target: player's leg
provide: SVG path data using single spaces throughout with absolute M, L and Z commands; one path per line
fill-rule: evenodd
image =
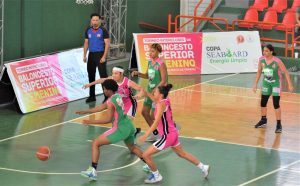
M 97 180 L 97 169 L 99 158 L 100 158 L 101 146 L 111 144 L 111 142 L 107 139 L 106 135 L 103 134 L 93 140 L 92 145 L 92 161 L 91 165 L 86 171 L 82 171 L 81 174 L 82 176 L 90 178 L 92 180 Z
M 158 153 L 160 150 L 156 148 L 154 144 L 149 147 L 148 148 L 143 154 L 143 158 L 146 163 L 146 165 L 142 168 L 145 169 L 149 169 L 150 173 L 150 174 L 146 180 L 144 180 L 146 184 L 147 183 L 154 183 L 158 182 L 162 180 L 162 177 L 159 172 L 156 165 L 153 160 L 152 156 L 156 153 Z
M 273 106 L 275 110 L 276 119 L 277 121 L 275 133 L 280 133 L 282 132 L 281 117 L 280 99 L 280 95 L 281 91 L 280 84 L 275 84 L 273 87 L 272 95 L 273 99 Z
M 206 165 L 199 161 L 196 157 L 189 153 L 184 150 L 180 144 L 174 147 L 172 147 L 173 151 L 180 157 L 184 159 L 185 159 L 190 162 L 196 166 L 201 170 L 204 177 L 204 178 L 208 178 L 207 177 L 209 173 L 210 167 L 209 165 Z
M 255 128 L 264 128 L 266 126 L 267 122 L 267 106 L 268 100 L 272 92 L 272 91 L 271 87 L 272 88 L 267 82 L 263 82 L 262 90 L 261 101 L 260 105 L 261 107 L 261 119 L 255 126 Z
M 137 107 L 137 103 L 135 99 L 132 99 L 130 104 L 125 104 L 124 106 L 125 112 L 131 121 L 133 121 L 134 117 L 135 119 Z M 137 135 L 141 132 L 141 128 L 135 128 L 134 138 L 135 136 L 135 139 Z

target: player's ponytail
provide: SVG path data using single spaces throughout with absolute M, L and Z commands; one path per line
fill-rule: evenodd
M 163 94 L 164 98 L 166 98 L 167 97 L 170 90 L 172 89 L 173 85 L 171 84 L 167 84 L 166 86 L 162 86 L 158 87 L 160 93 Z

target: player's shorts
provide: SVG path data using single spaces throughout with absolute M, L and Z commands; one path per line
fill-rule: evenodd
M 166 135 L 162 135 L 162 137 L 160 139 L 153 143 L 153 146 L 159 150 L 163 150 L 168 148 L 171 147 L 175 147 L 179 145 L 180 145 L 178 132 L 177 131 L 173 131 L 175 132 L 172 132 Z
M 120 141 L 124 141 L 127 144 L 134 144 L 134 137 L 135 129 L 130 119 L 127 118 L 118 123 L 118 127 L 114 127 L 104 133 L 104 134 L 111 143 L 116 143 Z
M 137 103 L 135 99 L 132 104 L 131 102 L 128 104 L 124 104 L 124 108 L 125 114 L 131 118 L 134 118 L 136 115 L 137 107 Z
M 265 80 L 263 80 L 262 87 L 262 95 L 271 96 L 269 95 L 276 96 L 280 96 L 281 92 L 281 87 L 280 82 L 277 81 L 273 82 L 269 82 Z

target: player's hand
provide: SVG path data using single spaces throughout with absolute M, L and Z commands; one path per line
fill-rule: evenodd
M 154 95 L 154 92 L 157 91 L 155 90 L 159 88 L 157 87 L 156 87 L 152 90 L 151 94 Z
M 138 71 L 133 71 L 131 74 L 132 77 L 137 76 L 138 76 Z
M 83 62 L 86 63 L 87 62 L 87 58 L 84 56 L 83 58 Z
M 144 97 L 145 93 L 143 88 L 139 93 L 134 96 L 135 99 L 140 99 L 140 98 Z
M 252 89 L 255 94 L 257 90 L 257 85 L 254 85 Z
M 105 63 L 106 61 L 106 60 L 103 56 L 100 60 L 100 63 Z
M 294 91 L 294 87 L 291 85 L 289 85 L 288 88 L 289 92 L 293 92 Z
M 147 139 L 147 135 L 143 134 L 145 135 L 140 136 L 137 140 L 137 142 L 139 145 L 143 144 L 146 140 Z

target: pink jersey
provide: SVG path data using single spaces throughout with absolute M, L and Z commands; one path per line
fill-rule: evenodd
M 154 143 L 153 144 L 158 150 L 162 150 L 166 149 L 170 147 L 175 147 L 179 145 L 180 145 L 179 139 L 179 135 L 174 122 L 172 118 L 172 112 L 169 98 L 167 98 L 160 101 L 163 102 L 164 102 L 166 106 L 166 108 L 161 118 L 157 127 L 158 131 L 161 136 L 161 138 Z M 155 110 L 155 115 L 157 111 L 157 107 Z
M 167 98 L 160 101 L 163 102 L 164 102 L 166 106 L 166 108 L 164 112 L 163 113 L 161 120 L 160 120 L 157 128 L 161 136 L 166 135 L 173 132 L 177 132 L 177 130 L 175 126 L 175 124 L 172 118 L 172 110 L 170 105 L 170 101 L 169 98 Z M 155 115 L 157 111 L 157 107 L 155 110 Z
M 132 117 L 135 117 L 137 105 L 136 99 L 133 96 L 132 91 L 129 86 L 129 79 L 126 77 L 124 77 L 123 80 L 123 82 L 119 84 L 118 82 L 119 89 L 118 87 L 118 93 L 122 98 L 124 104 L 124 108 L 125 114 L 126 114 Z

